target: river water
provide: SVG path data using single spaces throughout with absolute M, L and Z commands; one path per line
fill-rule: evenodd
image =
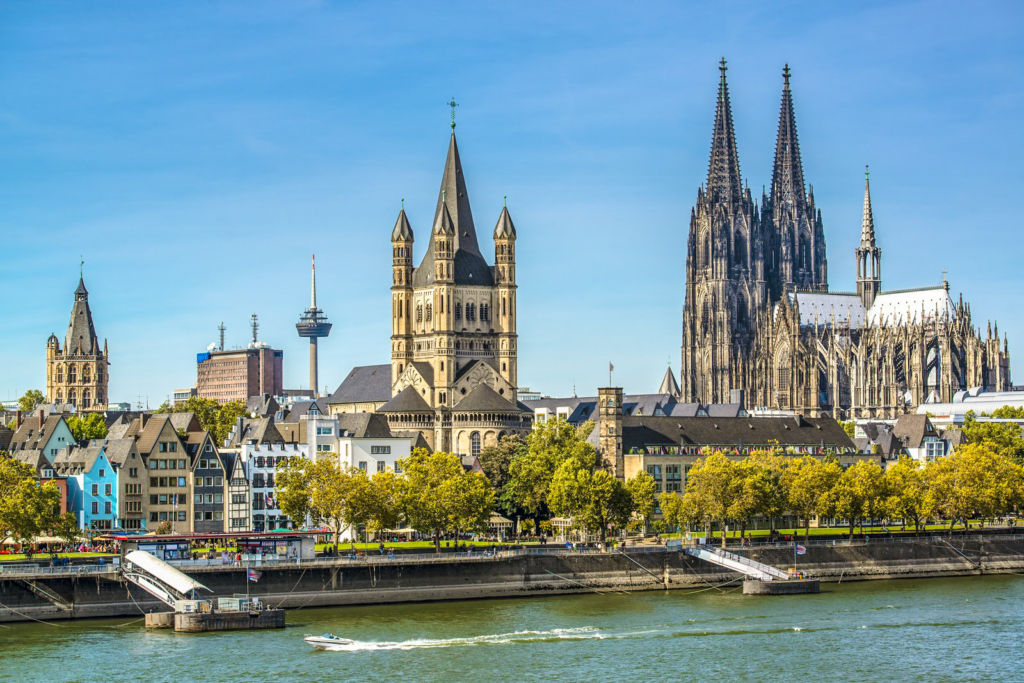
M 1024 641 L 1024 578 L 1017 575 L 942 579 L 825 584 L 820 595 L 764 597 L 744 596 L 737 590 L 717 588 L 626 594 L 612 593 L 552 597 L 289 611 L 285 630 L 191 635 L 145 630 L 139 621 L 127 619 L 0 625 L 0 681 L 272 681 L 387 680 L 391 681 L 526 680 L 882 680 L 1021 680 L 1024 676 L 1020 657 Z M 358 641 L 344 652 L 311 651 L 301 637 L 330 632 Z

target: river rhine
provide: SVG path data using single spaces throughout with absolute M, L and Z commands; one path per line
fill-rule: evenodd
M 388 680 L 392 681 L 525 680 L 922 680 L 1021 680 L 1024 676 L 1019 658 L 1024 639 L 1024 579 L 1014 576 L 824 584 L 821 595 L 774 597 L 742 596 L 738 590 L 670 591 L 290 611 L 286 630 L 189 635 L 144 630 L 140 622 L 122 619 L 65 622 L 55 626 L 33 623 L 0 625 L 0 679 L 14 681 L 275 681 Z M 312 652 L 301 636 L 331 632 L 358 641 L 347 652 Z

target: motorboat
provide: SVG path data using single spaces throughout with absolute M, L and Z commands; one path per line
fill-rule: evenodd
M 304 638 L 304 641 L 316 649 L 325 650 L 339 649 L 347 645 L 351 645 L 354 641 L 347 639 L 341 638 L 333 634 L 328 633 L 318 636 L 309 635 Z

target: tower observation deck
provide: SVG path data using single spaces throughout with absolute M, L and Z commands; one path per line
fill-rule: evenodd
M 327 337 L 333 325 L 328 320 L 324 311 L 317 307 L 316 296 L 315 255 L 314 253 L 312 264 L 311 293 L 311 305 L 301 314 L 296 326 L 297 332 L 300 337 L 309 338 L 310 342 L 310 388 L 314 398 L 318 395 L 317 389 L 318 385 L 318 339 Z

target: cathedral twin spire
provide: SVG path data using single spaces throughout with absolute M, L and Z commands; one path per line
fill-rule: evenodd
M 708 194 L 712 199 L 716 198 L 736 204 L 742 200 L 742 189 L 740 169 L 726 75 L 727 67 L 724 56 L 719 63 L 720 78 L 707 182 Z

